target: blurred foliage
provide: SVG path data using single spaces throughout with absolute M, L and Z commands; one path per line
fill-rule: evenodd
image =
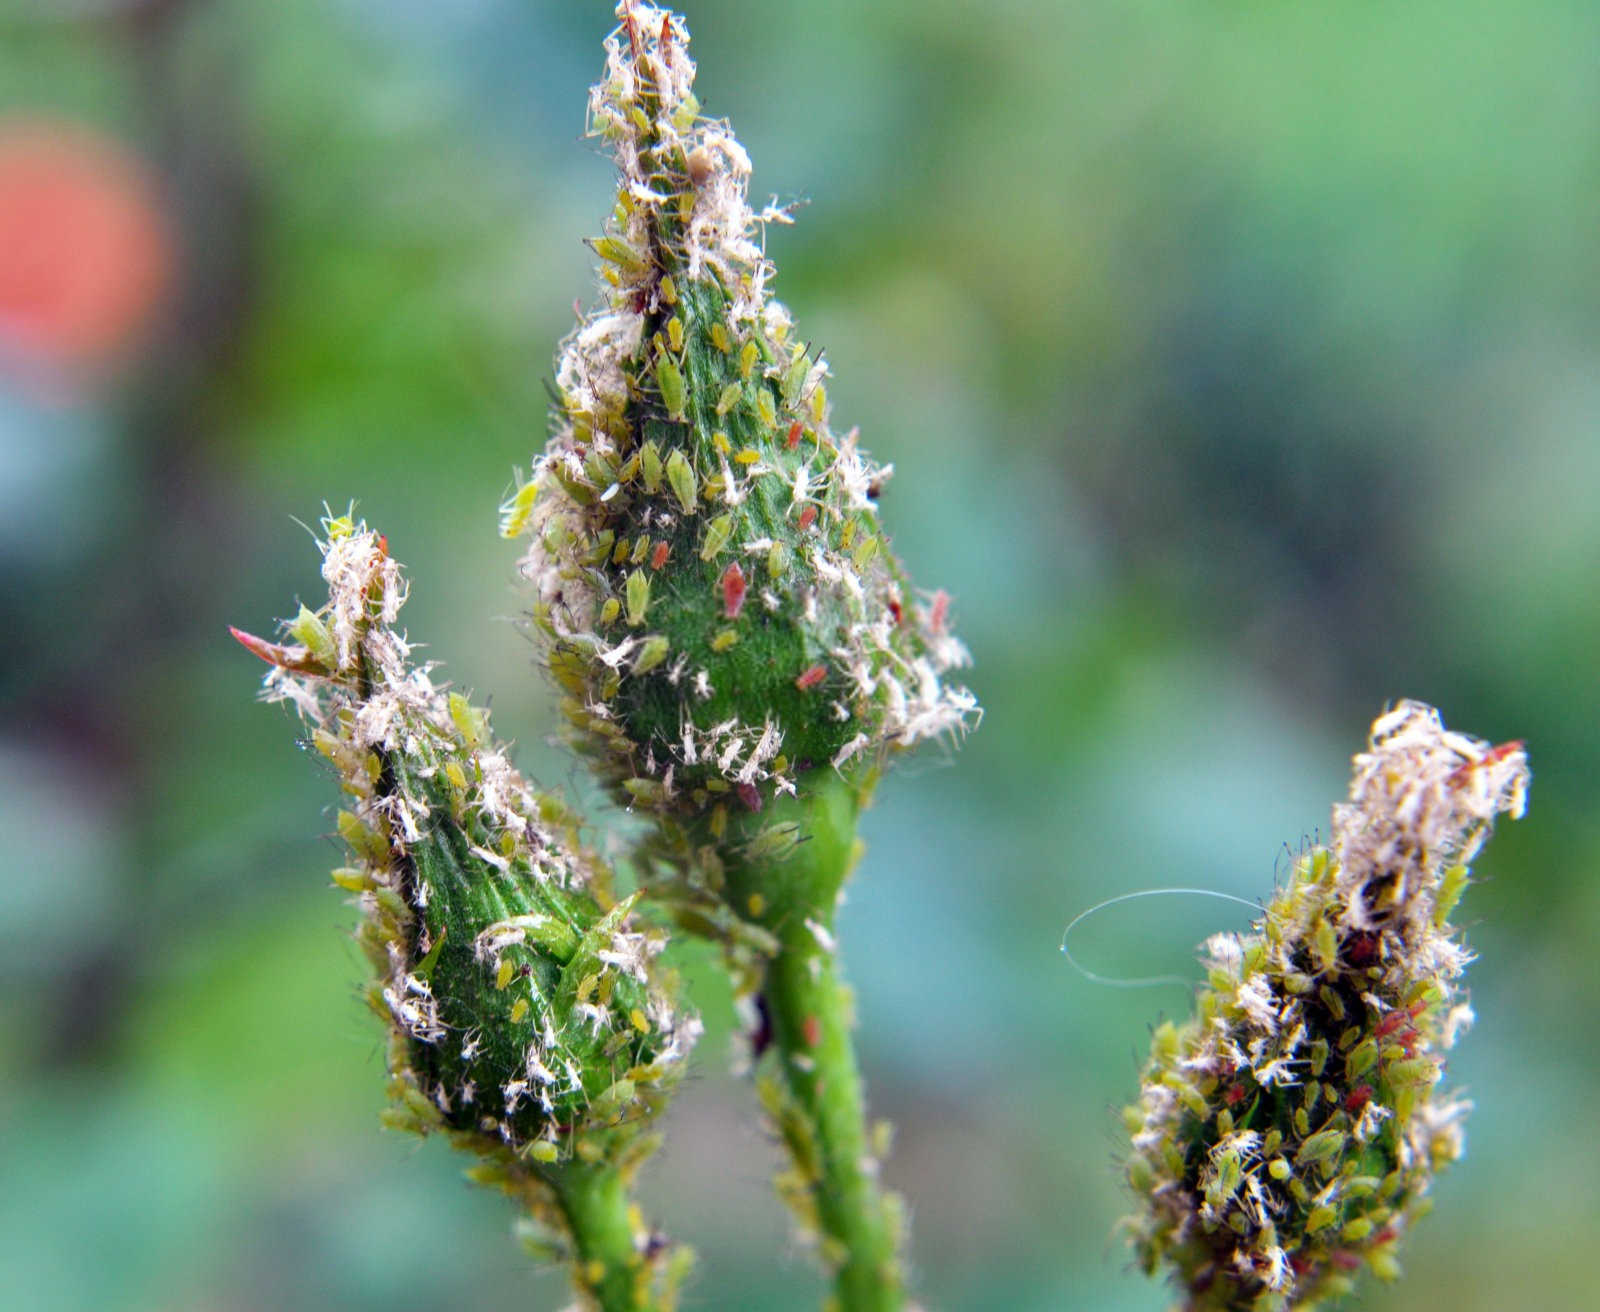
M 835 366 L 835 415 L 899 470 L 883 501 L 899 554 L 954 593 L 988 718 L 955 760 L 932 751 L 885 783 L 843 925 L 874 1106 L 900 1128 L 888 1175 L 916 1205 L 914 1258 L 928 1303 L 944 1309 L 1160 1309 L 1165 1291 L 1130 1273 L 1111 1228 L 1125 1204 L 1112 1157 L 1148 1025 L 1182 994 L 1104 990 L 1070 973 L 1055 950 L 1061 925 L 1089 902 L 1160 883 L 1264 895 L 1282 848 L 1324 823 L 1365 725 L 1387 697 L 1423 697 L 1467 732 L 1528 739 L 1536 776 L 1529 818 L 1496 838 L 1470 895 L 1479 1022 L 1452 1064 L 1477 1101 L 1468 1152 L 1408 1250 L 1409 1282 L 1356 1300 L 1364 1309 L 1582 1306 L 1600 1203 L 1600 1151 L 1584 1128 L 1600 1066 L 1600 823 L 1594 682 L 1600 639 L 1597 394 L 1600 9 L 1577 0 L 1338 5 L 1265 0 L 701 1 L 688 11 L 708 107 L 732 119 L 756 163 L 756 190 L 808 201 L 796 226 L 771 233 L 781 293 Z M 3 1 L 0 5 L 0 123 L 54 121 L 104 133 L 157 179 L 178 276 L 147 330 L 115 363 L 23 360 L 0 335 L 0 779 L 0 1143 L 0 1255 L 9 1305 L 31 1309 L 416 1309 L 558 1304 L 560 1275 L 537 1275 L 506 1237 L 510 1217 L 462 1183 L 445 1149 L 378 1133 L 379 1036 L 356 1002 L 351 917 L 328 887 L 331 782 L 298 755 L 287 716 L 250 704 L 256 670 L 223 625 L 261 626 L 319 586 L 301 520 L 354 497 L 414 570 L 413 631 L 521 737 L 523 765 L 603 813 L 562 750 L 520 632 L 512 553 L 494 539 L 495 505 L 543 435 L 551 353 L 591 279 L 583 246 L 607 205 L 607 164 L 579 134 L 611 7 L 602 0 Z M 731 1016 L 712 961 L 685 957 L 713 1026 L 646 1191 L 703 1258 L 694 1307 L 811 1308 L 820 1284 L 787 1243 L 750 1092 L 726 1074 Z M 1089 922 L 1074 949 L 1096 970 L 1140 975 L 1182 966 L 1202 936 L 1235 923 L 1221 903 L 1141 901 Z

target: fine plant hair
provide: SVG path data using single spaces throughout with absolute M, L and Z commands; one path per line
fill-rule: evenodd
M 385 537 L 350 513 L 325 515 L 318 543 L 327 601 L 283 621 L 274 639 L 234 634 L 269 665 L 262 696 L 291 705 L 340 788 L 337 828 L 349 855 L 332 879 L 353 898 L 371 978 L 364 997 L 387 1031 L 388 1126 L 444 1135 L 475 1159 L 468 1176 L 513 1198 L 531 1251 L 566 1264 L 580 1308 L 608 1312 L 670 1312 L 694 1258 L 632 1202 L 634 1176 L 660 1140 L 655 1124 L 683 1075 L 702 1026 L 662 953 L 670 935 L 711 943 L 726 966 L 747 1030 L 757 1104 L 782 1157 L 775 1187 L 827 1275 L 834 1312 L 891 1312 L 908 1307 L 906 1208 L 879 1183 L 888 1126 L 869 1123 L 834 915 L 862 849 L 857 824 L 889 767 L 919 743 L 957 743 L 981 721 L 946 592 L 917 587 L 892 550 L 877 504 L 889 475 L 831 415 L 828 362 L 775 297 L 765 234 L 792 214 L 748 203 L 750 160 L 727 123 L 702 113 L 684 19 L 640 0 L 620 0 L 586 121 L 617 164 L 615 203 L 595 238 L 600 295 L 558 349 L 549 432 L 499 508 L 501 535 L 517 549 L 540 679 L 556 687 L 567 738 L 611 798 L 633 814 L 624 839 L 606 846 L 627 869 L 626 893 L 573 808 L 520 774 L 482 707 L 417 660 L 399 620 L 408 585 Z M 1138 1104 L 1129 1109 L 1127 1176 L 1141 1204 L 1129 1227 L 1142 1265 L 1172 1271 L 1190 1312 L 1310 1308 L 1348 1288 L 1356 1266 L 1393 1276 L 1395 1245 L 1423 1205 L 1432 1173 L 1460 1153 L 1462 1102 L 1440 1092 L 1444 1053 L 1471 1018 L 1457 981 L 1469 957 L 1448 919 L 1495 815 L 1521 812 L 1528 772 L 1519 743 L 1496 748 L 1445 730 L 1432 709 L 1404 702 L 1378 720 L 1328 847 L 1308 849 L 1251 934 L 1212 938 L 1194 1020 L 1157 1028 Z

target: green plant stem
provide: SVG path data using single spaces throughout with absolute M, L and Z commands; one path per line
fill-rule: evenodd
M 573 1240 L 576 1282 L 603 1312 L 656 1312 L 657 1308 L 642 1257 L 635 1245 L 628 1190 L 623 1173 L 614 1167 L 570 1161 L 544 1172 Z
M 757 918 L 776 935 L 782 947 L 768 962 L 762 990 L 771 1016 L 772 1045 L 786 1097 L 775 1110 L 781 1134 L 808 1191 L 825 1258 L 834 1269 L 838 1312 L 895 1312 L 905 1304 L 897 1252 L 898 1225 L 878 1184 L 867 1132 L 863 1089 L 852 1041 L 852 1004 L 830 945 L 837 896 L 853 864 L 862 786 L 828 770 L 817 772 L 802 789 L 802 800 L 784 799 L 758 817 L 769 832 L 774 825 L 798 824 L 801 841 L 788 856 L 729 866 L 728 891 L 748 909 L 753 894 L 764 908 Z

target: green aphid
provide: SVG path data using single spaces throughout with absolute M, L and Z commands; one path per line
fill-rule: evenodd
M 480 748 L 488 739 L 488 717 L 484 710 L 472 706 L 469 700 L 459 692 L 451 692 L 448 697 L 448 710 L 451 719 L 467 747 L 473 750 Z
M 1433 920 L 1435 927 L 1443 927 L 1454 910 L 1469 882 L 1469 871 L 1466 865 L 1457 863 L 1445 870 L 1436 893 Z
M 671 649 L 669 639 L 661 635 L 652 635 L 645 640 L 633 668 L 634 674 L 639 675 L 646 673 L 662 664 Z
M 669 415 L 676 420 L 683 420 L 687 395 L 683 375 L 671 358 L 663 353 L 657 360 L 655 368 L 656 380 L 662 401 Z
M 320 665 L 335 669 L 337 662 L 336 646 L 326 625 L 318 615 L 302 605 L 298 614 L 289 626 L 289 632 L 300 644 L 306 647 L 311 655 Z
M 738 382 L 732 382 L 722 389 L 715 407 L 718 416 L 724 416 L 738 405 L 743 395 L 743 386 Z
M 627 611 L 627 622 L 632 627 L 641 627 L 645 621 L 650 595 L 650 580 L 642 570 L 635 570 L 628 577 L 625 588 Z
M 785 405 L 792 408 L 799 399 L 812 362 L 803 350 L 790 365 L 782 380 L 782 392 Z
M 1300 1165 L 1326 1161 L 1336 1156 L 1343 1150 L 1346 1140 L 1344 1132 L 1334 1129 L 1327 1129 L 1311 1135 L 1304 1140 L 1296 1154 L 1295 1161 Z
M 708 523 L 705 540 L 701 547 L 700 558 L 704 561 L 711 561 L 724 549 L 733 531 L 733 515 L 726 513 L 714 518 Z
M 338 813 L 337 824 L 340 835 L 356 855 L 374 867 L 381 868 L 387 864 L 389 856 L 389 845 L 388 840 L 351 812 L 342 810 Z
M 769 826 L 756 835 L 745 847 L 746 858 L 752 862 L 761 861 L 779 862 L 785 860 L 798 848 L 800 841 L 800 825 L 793 823 Z
M 666 474 L 669 482 L 682 507 L 685 514 L 692 514 L 696 510 L 698 495 L 697 480 L 693 468 L 681 450 L 675 449 L 668 458 L 666 465 Z
M 658 447 L 653 440 L 646 440 L 640 451 L 640 466 L 647 492 L 654 494 L 659 490 L 663 470 L 663 466 Z

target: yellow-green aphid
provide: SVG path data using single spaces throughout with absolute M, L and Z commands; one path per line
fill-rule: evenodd
M 725 513 L 712 519 L 707 525 L 706 536 L 700 552 L 701 560 L 711 561 L 725 548 L 733 530 L 733 515 Z
M 632 627 L 640 627 L 644 623 L 649 603 L 650 591 L 650 579 L 642 570 L 634 570 L 628 577 L 625 589 L 626 595 L 628 624 Z
M 682 507 L 685 514 L 693 514 L 697 504 L 697 482 L 694 470 L 681 450 L 675 449 L 668 458 L 666 465 L 667 478 Z
M 665 353 L 657 358 L 655 369 L 656 380 L 664 406 L 671 417 L 677 420 L 683 420 L 687 396 L 683 375 L 674 361 Z
M 803 351 L 798 354 L 785 373 L 782 382 L 782 392 L 785 405 L 791 407 L 797 402 L 810 369 L 811 363 L 808 355 Z
M 640 469 L 644 479 L 647 492 L 653 494 L 658 491 L 663 471 L 663 465 L 656 443 L 652 440 L 647 440 L 640 450 Z

